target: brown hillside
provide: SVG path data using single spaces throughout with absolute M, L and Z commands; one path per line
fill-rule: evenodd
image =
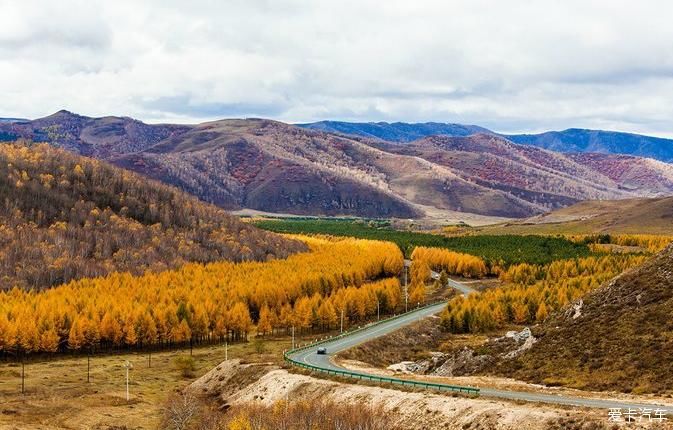
M 22 121 L 0 124 L 0 140 L 15 140 L 20 138 L 27 139 L 37 142 L 47 142 L 54 146 L 68 150 L 76 153 L 101 159 L 105 159 L 115 155 L 137 152 L 155 144 L 169 137 L 183 133 L 190 129 L 190 126 L 166 124 L 150 125 L 128 117 L 117 117 L 111 116 L 99 118 L 90 118 L 62 110 L 49 116 L 31 121 Z
M 0 123 L 0 140 L 23 138 L 46 142 L 82 154 L 106 160 L 180 188 L 206 201 L 227 209 L 251 209 L 260 211 L 306 215 L 346 215 L 372 217 L 416 218 L 426 216 L 456 218 L 455 211 L 490 216 L 522 218 L 571 205 L 579 201 L 662 196 L 673 192 L 673 166 L 652 160 L 621 155 L 565 154 L 513 143 L 493 134 L 476 134 L 464 137 L 433 136 L 402 144 L 355 136 L 339 135 L 263 119 L 221 120 L 192 126 L 170 125 L 150 125 L 128 118 L 111 117 L 90 118 L 62 111 L 48 117 L 31 121 Z
M 288 255 L 305 249 L 305 245 L 257 229 L 218 209 L 180 191 L 99 161 L 78 156 L 43 144 L 28 146 L 4 144 L 0 146 L 0 289 L 50 287 L 76 278 L 99 276 L 115 271 L 126 271 L 136 274 L 149 270 L 158 271 L 179 266 L 186 262 L 208 262 L 220 260 L 261 260 Z
M 668 235 L 673 234 L 673 197 L 661 197 L 663 198 L 614 200 L 596 201 L 586 201 L 548 213 L 530 218 L 525 220 L 487 228 L 484 230 L 494 233 L 530 234 L 541 233 L 574 233 L 578 234 L 591 233 L 663 234 Z
M 673 378 L 673 302 L 673 245 L 640 267 L 624 274 L 586 296 L 577 311 L 573 308 L 553 316 L 539 328 L 533 331 L 538 340 L 530 350 L 514 361 L 502 363 L 497 371 L 517 378 L 540 383 L 565 385 L 585 389 L 664 393 L 673 391 L 670 383 Z

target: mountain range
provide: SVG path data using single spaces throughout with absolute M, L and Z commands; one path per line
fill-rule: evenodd
M 36 120 L 0 123 L 0 140 L 26 139 L 50 144 L 86 156 L 99 159 L 178 187 L 204 200 L 229 210 L 245 208 L 268 212 L 310 215 L 348 215 L 352 216 L 417 218 L 427 216 L 455 216 L 456 212 L 502 217 L 526 217 L 573 204 L 579 201 L 663 196 L 673 193 L 673 166 L 657 160 L 627 155 L 551 151 L 531 145 L 521 145 L 479 127 L 450 124 L 426 124 L 420 129 L 388 124 L 395 129 L 371 127 L 366 136 L 351 129 L 329 130 L 312 125 L 298 126 L 265 119 L 222 120 L 193 125 L 149 124 L 127 117 L 91 118 L 60 110 L 53 115 Z M 390 133 L 387 140 L 373 133 Z
M 572 128 L 561 131 L 551 131 L 538 134 L 500 134 L 479 126 L 448 123 L 407 123 L 397 122 L 393 123 L 381 122 L 360 123 L 332 121 L 321 121 L 313 123 L 297 124 L 301 127 L 335 133 L 341 133 L 376 138 L 393 142 L 408 142 L 432 135 L 465 136 L 478 133 L 485 133 L 501 136 L 515 143 L 535 146 L 559 152 L 583 152 L 631 155 L 652 158 L 668 162 L 673 161 L 673 140 L 662 138 L 621 132 Z

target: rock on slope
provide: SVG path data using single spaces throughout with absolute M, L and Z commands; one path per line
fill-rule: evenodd
M 672 393 L 673 367 L 673 264 L 673 244 L 640 267 L 625 273 L 585 297 L 577 312 L 572 306 L 568 311 L 554 315 L 533 333 L 539 339 L 532 348 L 515 360 L 502 363 L 500 371 L 516 378 L 549 384 L 559 384 L 580 388 L 640 393 Z

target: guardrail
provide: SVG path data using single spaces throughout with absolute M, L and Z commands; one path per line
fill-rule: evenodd
M 331 375 L 339 376 L 362 380 L 368 380 L 374 382 L 395 384 L 397 385 L 418 387 L 440 391 L 449 391 L 470 394 L 478 396 L 480 392 L 480 388 L 453 385 L 395 378 L 367 374 L 349 371 L 324 368 L 297 361 L 291 358 L 290 355 L 323 344 L 333 342 L 356 333 L 394 320 L 426 308 L 434 306 L 444 302 L 436 302 L 406 313 L 398 315 L 349 331 L 343 333 L 336 336 L 323 339 L 288 351 L 284 353 L 284 360 L 294 366 Z

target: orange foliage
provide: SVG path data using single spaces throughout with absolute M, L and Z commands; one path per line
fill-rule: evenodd
M 382 313 L 394 311 L 400 304 L 400 286 L 397 278 L 369 281 L 400 274 L 404 258 L 396 245 L 386 242 L 350 239 L 333 240 L 314 238 L 303 238 L 312 251 L 294 255 L 286 259 L 263 262 L 188 264 L 177 270 L 134 276 L 127 273 L 115 273 L 105 277 L 79 280 L 42 292 L 28 292 L 16 289 L 0 293 L 0 351 L 20 350 L 49 352 L 59 349 L 83 350 L 124 346 L 168 345 L 190 340 L 197 342 L 221 338 L 244 339 L 258 322 L 260 334 L 295 325 L 299 330 L 324 329 L 336 326 L 343 310 L 345 322 L 355 322 L 377 313 L 377 302 Z
M 556 261 L 544 266 L 521 264 L 512 266 L 505 272 L 501 274 L 501 279 L 506 283 L 503 287 L 491 289 L 466 297 L 460 296 L 450 301 L 442 316 L 442 324 L 446 329 L 456 333 L 486 331 L 504 327 L 506 323 L 527 324 L 542 321 L 553 311 L 560 309 L 627 269 L 642 263 L 647 257 L 642 255 L 616 254 L 609 254 L 605 256 Z

